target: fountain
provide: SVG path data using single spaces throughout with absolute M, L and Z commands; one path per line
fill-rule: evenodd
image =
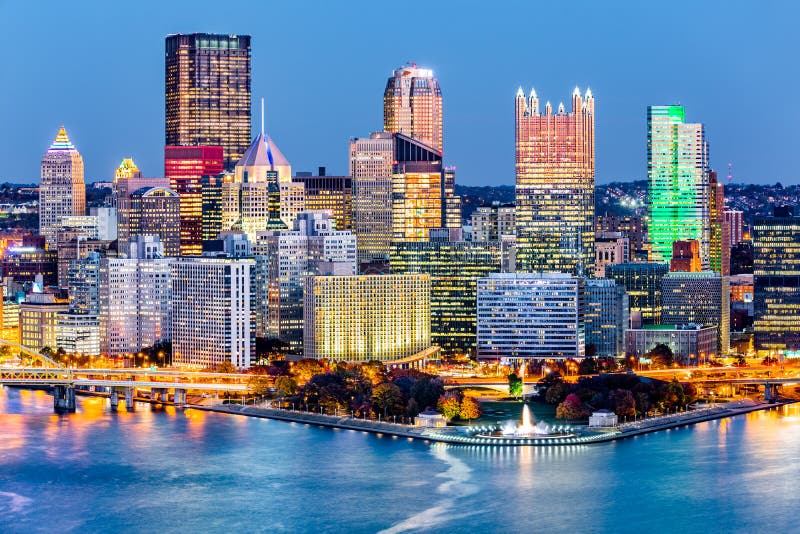
M 543 421 L 534 424 L 529 406 L 525 404 L 522 410 L 521 424 L 511 421 L 507 421 L 496 431 L 486 434 L 477 434 L 481 437 L 496 439 L 531 438 L 545 439 L 568 437 L 574 435 L 563 429 L 553 429 Z

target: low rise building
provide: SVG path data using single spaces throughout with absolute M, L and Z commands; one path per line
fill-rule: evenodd
M 657 345 L 662 344 L 667 346 L 671 349 L 676 362 L 686 365 L 695 365 L 706 362 L 719 355 L 718 348 L 718 329 L 713 326 L 705 326 L 694 324 L 686 325 L 650 325 L 637 329 L 630 329 L 625 333 L 626 343 L 626 358 L 632 358 L 636 361 L 645 357 Z

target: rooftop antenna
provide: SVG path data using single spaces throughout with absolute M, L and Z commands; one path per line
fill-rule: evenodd
M 265 115 L 264 102 L 264 98 L 262 95 L 261 100 L 261 132 L 262 136 L 264 135 L 265 131 Z
M 730 183 L 733 177 L 732 170 L 732 163 L 728 163 L 728 172 L 727 179 Z

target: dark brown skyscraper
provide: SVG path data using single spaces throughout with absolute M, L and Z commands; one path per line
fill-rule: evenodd
M 251 112 L 250 35 L 222 35 L 197 33 L 187 35 L 179 34 L 167 36 L 165 60 L 165 144 L 169 146 L 222 146 L 224 153 L 224 167 L 231 171 L 251 143 Z

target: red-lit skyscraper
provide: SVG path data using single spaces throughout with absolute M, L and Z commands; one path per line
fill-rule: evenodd
M 223 172 L 223 148 L 219 146 L 165 146 L 165 176 L 170 180 L 170 187 L 180 195 L 180 239 L 182 255 L 199 255 L 202 251 L 202 201 L 201 180 L 202 176 L 215 176 Z

